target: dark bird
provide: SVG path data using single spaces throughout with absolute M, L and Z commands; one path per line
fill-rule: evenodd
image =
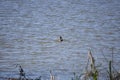
M 60 36 L 60 40 L 62 43 L 63 39 L 62 36 Z

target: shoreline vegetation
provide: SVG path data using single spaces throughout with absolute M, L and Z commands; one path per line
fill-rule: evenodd
M 89 50 L 88 53 L 88 60 L 85 68 L 85 72 L 82 74 L 78 74 L 75 72 L 73 72 L 73 78 L 72 76 L 70 80 L 100 80 L 99 77 L 101 77 L 101 69 L 98 69 L 102 66 L 100 65 L 96 65 L 95 63 L 95 59 L 92 54 L 91 50 Z M 113 64 L 114 62 L 113 56 L 114 52 L 113 54 L 113 48 L 112 51 L 112 59 L 110 60 L 108 60 L 103 54 L 104 58 L 108 64 L 107 66 L 108 66 L 106 70 L 106 68 L 104 69 L 105 75 L 103 76 L 102 76 L 104 80 L 120 80 L 120 74 L 119 70 L 117 70 L 115 69 L 115 65 Z M 25 74 L 24 70 L 21 65 L 17 64 L 16 67 L 19 67 L 19 77 L 17 78 L 13 78 L 7 77 L 9 78 L 5 77 L 0 77 L 0 80 L 45 80 L 41 78 L 43 77 L 41 76 L 37 77 L 39 78 L 31 79 L 27 78 L 26 73 Z M 50 70 L 49 74 L 50 74 L 49 78 L 51 78 L 47 80 L 57 80 L 55 74 L 54 76 L 51 70 Z M 105 76 L 105 78 L 103 77 Z

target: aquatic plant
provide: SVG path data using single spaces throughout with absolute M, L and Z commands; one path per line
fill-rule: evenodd
M 53 75 L 51 69 L 50 71 L 50 80 L 55 80 L 55 76 Z
M 89 50 L 88 55 L 88 60 L 86 68 L 85 79 L 86 80 L 90 78 L 91 76 L 93 79 L 94 80 L 98 80 L 98 71 L 95 65 L 95 60 L 93 56 L 92 55 L 91 50 Z M 88 66 L 90 60 L 90 70 L 88 70 Z
M 109 61 L 109 72 L 108 72 L 110 80 L 113 80 L 112 69 L 111 61 Z
M 71 80 L 80 80 L 80 76 L 76 75 L 75 71 L 73 74 L 74 75 Z

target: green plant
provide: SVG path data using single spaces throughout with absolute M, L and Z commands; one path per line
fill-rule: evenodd
M 112 69 L 112 67 L 111 62 L 113 61 L 109 61 L 109 76 L 110 80 L 113 80 Z
M 87 71 L 89 73 L 89 77 L 92 77 L 93 79 L 94 80 L 98 80 L 98 71 L 95 65 L 95 60 L 93 56 L 92 55 L 91 51 L 89 51 L 88 54 L 88 63 L 90 59 L 90 71 L 89 72 Z

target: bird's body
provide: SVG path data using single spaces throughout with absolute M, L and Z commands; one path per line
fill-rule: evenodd
M 64 41 L 63 40 L 62 36 L 60 36 L 60 42 Z

